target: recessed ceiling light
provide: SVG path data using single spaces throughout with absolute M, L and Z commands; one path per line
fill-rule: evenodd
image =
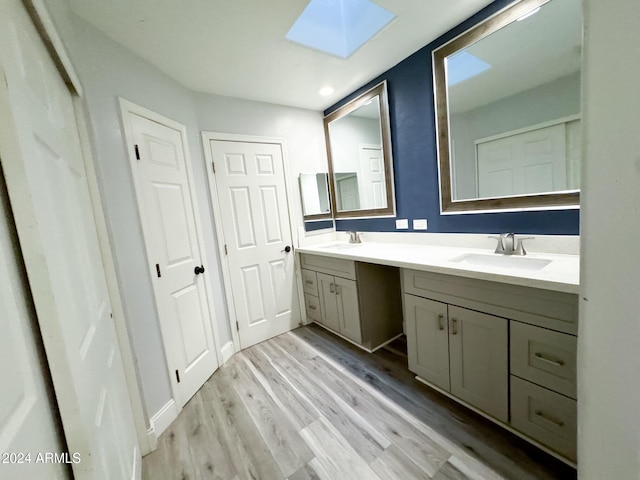
M 517 19 L 517 21 L 521 21 L 532 16 L 540 11 L 541 7 L 537 7 L 526 13 Z
M 347 58 L 397 16 L 393 13 L 368 0 L 310 0 L 306 8 L 287 33 L 286 38 L 294 42 L 343 58 Z
M 327 96 L 333 94 L 334 92 L 334 88 L 329 86 L 324 86 L 326 87 L 323 87 L 318 91 L 319 95 L 323 96 Z

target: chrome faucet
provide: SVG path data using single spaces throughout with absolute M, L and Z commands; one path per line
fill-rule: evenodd
M 499 236 L 492 236 L 488 237 L 498 239 L 498 243 L 494 253 L 508 255 L 526 255 L 526 251 L 522 242 L 524 240 L 530 239 L 534 237 L 518 237 L 513 233 L 504 233 Z
M 348 231 L 347 233 L 349 236 L 349 243 L 356 244 L 362 243 L 360 237 L 359 233 L 355 231 Z

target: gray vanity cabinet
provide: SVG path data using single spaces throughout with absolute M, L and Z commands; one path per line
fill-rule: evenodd
M 402 274 L 409 369 L 421 379 L 482 412 L 526 438 L 570 461 L 576 460 L 576 368 L 578 301 L 577 295 L 436 273 L 404 269 Z
M 409 368 L 423 379 L 503 422 L 508 422 L 509 397 L 508 342 L 508 321 L 502 318 L 489 315 L 435 301 L 406 294 L 404 298 L 407 335 Z
M 356 281 L 321 273 L 318 273 L 318 279 L 320 306 L 320 322 L 324 325 L 340 333 L 349 339 L 360 344 L 362 340 Z
M 407 341 L 407 349 L 409 369 L 423 379 L 446 391 L 450 391 L 449 344 L 449 338 L 447 318 L 447 304 L 405 294 L 404 301 Z
M 322 326 L 361 346 L 368 351 L 373 351 L 394 338 L 402 334 L 402 307 L 400 287 L 400 277 L 398 268 L 332 257 L 307 254 L 300 254 L 300 260 L 307 317 Z
M 506 319 L 454 306 L 449 305 L 450 373 L 452 394 L 503 422 L 508 421 L 509 397 L 508 338 L 508 323 Z

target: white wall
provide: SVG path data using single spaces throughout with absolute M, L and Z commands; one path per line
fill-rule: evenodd
M 579 476 L 582 480 L 622 479 L 627 480 L 640 478 L 640 249 L 640 96 L 638 92 L 640 73 L 640 56 L 638 52 L 638 26 L 640 22 L 640 3 L 636 0 L 585 0 L 584 137 L 584 156 L 581 224 L 582 242 L 578 380 L 578 410 L 579 432 L 578 450 Z
M 198 93 L 194 95 L 200 130 L 209 132 L 230 133 L 280 138 L 285 140 L 285 156 L 289 166 L 288 177 L 290 188 L 290 210 L 295 227 L 303 227 L 303 219 L 298 180 L 299 173 L 327 172 L 327 161 L 323 125 L 323 113 L 296 108 L 258 102 L 248 100 Z M 297 231 L 293 231 L 294 239 Z
M 348 173 L 360 171 L 360 150 L 359 146 L 362 144 L 377 145 L 382 145 L 380 123 L 378 119 L 359 117 L 348 115 L 332 122 L 330 128 L 332 159 L 335 173 L 343 172 Z

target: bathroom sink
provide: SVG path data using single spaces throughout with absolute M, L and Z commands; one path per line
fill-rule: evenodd
M 332 250 L 345 250 L 349 249 L 356 248 L 362 245 L 363 244 L 358 244 L 356 243 L 352 244 L 348 243 L 344 243 L 338 242 L 340 243 L 335 243 L 323 245 L 318 245 L 317 248 Z
M 477 254 L 464 254 L 450 259 L 449 262 L 462 263 L 468 265 L 477 266 L 496 267 L 513 269 L 528 270 L 540 270 L 550 264 L 552 260 L 537 258 L 533 258 L 522 256 L 509 256 L 497 254 Z

